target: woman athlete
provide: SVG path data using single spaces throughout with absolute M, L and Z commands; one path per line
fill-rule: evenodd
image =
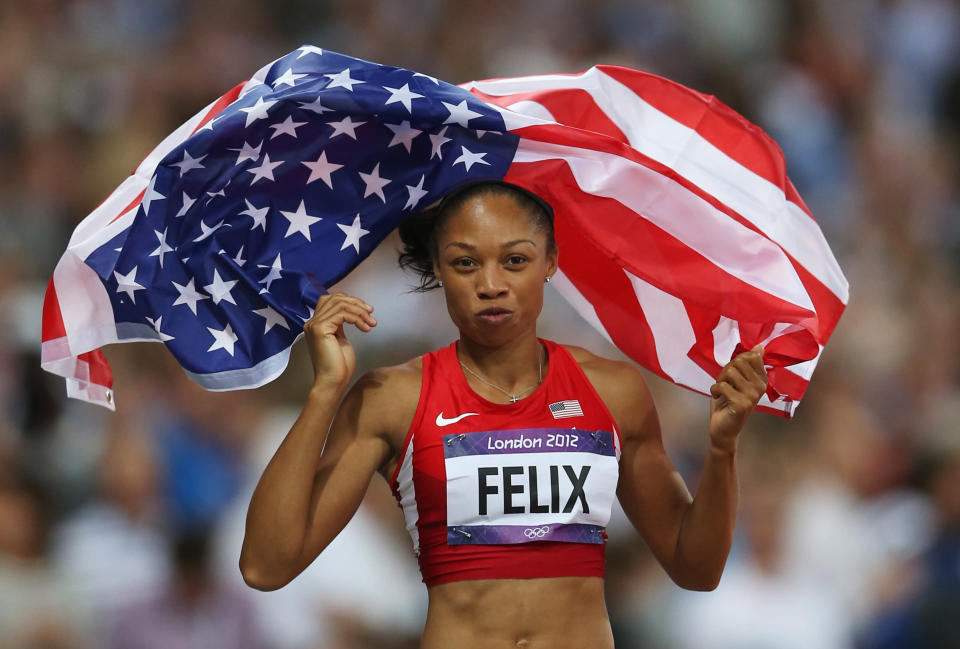
M 601 358 L 581 348 L 539 339 L 535 333 L 545 285 L 558 268 L 550 208 L 524 190 L 493 181 L 460 189 L 435 208 L 425 229 L 412 220 L 400 228 L 407 249 L 400 262 L 421 272 L 421 289 L 442 286 L 459 341 L 398 366 L 372 370 L 347 390 L 357 360 L 343 328 L 348 323 L 367 333 L 376 325 L 372 305 L 341 292 L 320 297 L 314 314 L 304 326 L 316 377 L 303 410 L 264 471 L 251 499 L 239 565 L 247 584 L 263 591 L 282 587 L 303 571 L 346 525 L 359 506 L 375 471 L 390 482 L 406 517 L 430 596 L 422 648 L 610 648 L 614 644 L 603 595 L 603 531 L 614 495 L 669 576 L 682 588 L 711 591 L 718 584 L 732 541 L 738 497 L 735 457 L 738 435 L 767 385 L 760 346 L 737 356 L 724 367 L 711 389 L 708 450 L 695 499 L 664 452 L 656 409 L 641 373 L 630 364 Z

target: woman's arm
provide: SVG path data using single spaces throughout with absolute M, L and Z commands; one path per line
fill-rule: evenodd
M 370 314 L 372 308 L 361 300 L 342 294 L 321 296 L 313 317 L 304 326 L 315 373 L 315 380 L 303 410 L 267 466 L 254 491 L 247 515 L 246 528 L 240 559 L 240 568 L 246 582 L 254 588 L 270 590 L 283 586 L 303 570 L 346 524 L 358 508 L 373 474 L 390 457 L 391 451 L 377 403 L 382 397 L 385 370 L 366 375 L 350 390 L 338 410 L 338 405 L 355 367 L 355 355 L 343 332 L 343 324 L 349 321 L 365 332 L 377 324 Z
M 709 447 L 701 472 L 696 497 L 692 498 L 683 480 L 670 461 L 663 447 L 659 422 L 650 392 L 641 374 L 629 365 L 618 364 L 618 371 L 605 373 L 610 377 L 601 381 L 607 393 L 604 397 L 621 428 L 623 442 L 618 497 L 627 515 L 671 578 L 681 587 L 694 590 L 712 590 L 719 582 L 732 542 L 738 504 L 738 482 L 735 456 L 738 434 L 767 386 L 762 361 L 762 348 L 738 355 L 724 368 L 711 390 Z

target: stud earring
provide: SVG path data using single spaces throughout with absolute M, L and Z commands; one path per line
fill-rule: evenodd
M 438 285 L 439 287 L 443 287 L 443 282 L 439 280 L 438 281 Z
M 545 283 L 550 283 L 551 279 L 550 275 L 545 278 Z

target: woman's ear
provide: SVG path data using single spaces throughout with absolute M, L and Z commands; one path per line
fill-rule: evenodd
M 547 277 L 551 277 L 557 272 L 558 268 L 558 251 L 555 247 L 553 250 L 548 253 L 546 261 L 547 261 Z

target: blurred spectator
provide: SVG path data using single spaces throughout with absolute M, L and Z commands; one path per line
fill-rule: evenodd
M 176 536 L 172 546 L 172 571 L 163 591 L 148 600 L 123 607 L 105 646 L 109 649 L 166 649 L 170 647 L 182 649 L 260 649 L 264 646 L 254 621 L 249 601 L 225 585 L 217 578 L 210 561 L 210 537 L 204 530 L 190 530 Z
M 110 435 L 99 464 L 97 496 L 62 523 L 56 530 L 53 551 L 56 564 L 95 614 L 99 633 L 120 608 L 138 600 L 155 596 L 160 590 L 169 571 L 162 514 L 158 497 L 158 468 L 154 445 L 142 430 L 132 427 L 118 426 Z
M 260 627 L 276 649 L 306 649 L 316 647 L 354 647 L 413 648 L 417 646 L 426 611 L 426 592 L 420 581 L 410 539 L 404 528 L 402 516 L 382 477 L 375 476 L 362 507 L 346 527 L 306 570 L 281 590 L 267 593 L 247 590 L 253 602 Z M 263 420 L 263 427 L 250 450 L 243 492 L 221 519 L 217 535 L 217 565 L 225 581 L 244 588 L 238 565 L 248 503 L 256 482 L 276 448 L 297 417 L 299 411 L 292 409 L 272 409 Z
M 91 616 L 80 593 L 75 590 L 70 580 L 57 571 L 47 552 L 51 511 L 46 496 L 33 484 L 7 465 L 0 468 L 0 645 L 7 649 L 91 649 L 96 646 L 91 633 Z

